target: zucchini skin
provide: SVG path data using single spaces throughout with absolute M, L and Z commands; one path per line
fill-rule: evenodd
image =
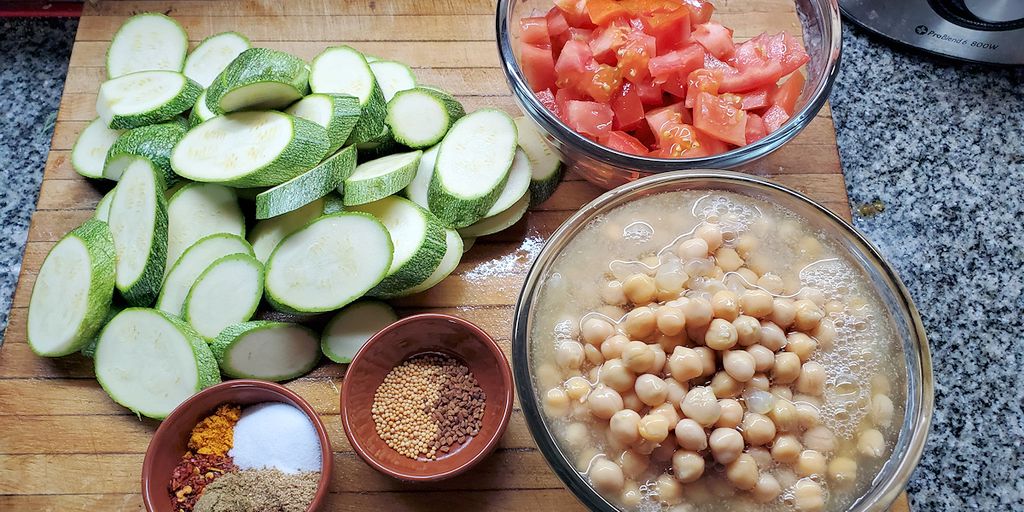
M 349 146 L 328 158 L 312 169 L 278 186 L 258 194 L 255 198 L 257 219 L 266 219 L 293 211 L 326 196 L 344 183 L 356 168 L 356 146 Z
M 173 171 L 170 164 L 170 156 L 174 146 L 180 141 L 188 129 L 187 122 L 184 118 L 178 117 L 168 122 L 131 129 L 123 133 L 114 143 L 108 151 L 104 168 L 104 177 L 108 177 L 106 170 L 110 163 L 124 157 L 138 156 L 148 159 L 161 173 L 166 187 L 171 187 L 178 181 L 178 177 Z
M 124 288 L 117 287 L 122 296 L 129 305 L 144 307 L 152 305 L 159 295 L 166 263 L 167 251 L 168 217 L 167 200 L 164 193 L 166 188 L 163 184 L 161 174 L 151 165 L 154 174 L 155 194 L 155 216 L 152 228 L 153 232 L 148 256 L 142 272 L 136 281 Z
M 250 48 L 240 54 L 218 75 L 207 89 L 207 108 L 216 115 L 228 112 L 221 107 L 221 101 L 228 93 L 246 86 L 270 82 L 283 84 L 292 87 L 299 99 L 309 91 L 309 72 L 304 61 L 288 53 L 266 48 Z M 287 103 L 275 106 L 267 106 L 267 108 L 284 108 Z
M 265 329 L 292 328 L 304 330 L 314 340 L 320 341 L 318 335 L 309 328 L 294 323 L 260 320 L 254 320 L 237 324 L 227 327 L 214 339 L 210 343 L 210 348 L 222 372 L 230 377 L 237 378 L 253 378 L 277 382 L 292 379 L 308 373 L 318 364 L 322 356 L 319 350 L 315 351 L 315 355 L 309 364 L 294 373 L 268 376 L 257 376 L 245 374 L 236 370 L 226 363 L 227 356 L 231 348 L 241 339 L 249 333 Z

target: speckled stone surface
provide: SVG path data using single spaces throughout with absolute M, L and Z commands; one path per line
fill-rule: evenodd
M 991 510 L 1024 510 L 1024 379 L 1021 375 L 1024 357 L 1024 227 L 1024 71 L 953 64 L 895 49 L 850 28 L 845 35 L 843 68 L 831 99 L 850 199 L 854 207 L 879 200 L 886 208 L 879 214 L 854 218 L 857 226 L 865 231 L 897 269 L 921 311 L 931 342 L 936 392 L 936 411 L 926 453 L 909 486 L 914 511 Z M 0 21 L 0 53 L 5 61 L 0 70 L 0 109 L 10 119 L 0 126 L 0 327 L 5 327 L 31 212 L 35 203 L 76 24 L 73 20 Z

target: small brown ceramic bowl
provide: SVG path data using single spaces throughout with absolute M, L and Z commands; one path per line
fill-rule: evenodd
M 500 347 L 485 331 L 465 320 L 445 314 L 421 314 L 402 319 L 377 333 L 359 351 L 349 365 L 344 378 L 341 399 L 341 416 L 345 432 L 354 450 L 371 466 L 382 473 L 404 481 L 422 482 L 442 480 L 460 474 L 481 461 L 495 448 L 507 426 L 513 405 L 513 384 L 511 371 L 506 358 Z M 377 434 L 371 412 L 375 392 L 389 372 L 408 358 L 426 353 L 440 353 L 453 357 L 468 367 L 486 395 L 484 415 L 480 432 L 449 453 L 434 460 L 414 460 L 400 454 L 385 443 Z
M 326 428 L 310 404 L 294 392 L 278 384 L 253 380 L 232 380 L 205 389 L 180 404 L 161 424 L 152 438 L 145 456 L 142 474 L 142 494 L 146 509 L 150 512 L 172 512 L 177 511 L 168 493 L 168 485 L 174 468 L 180 461 L 187 448 L 188 439 L 192 429 L 202 419 L 212 413 L 220 404 L 231 403 L 243 406 L 266 402 L 282 402 L 297 407 L 305 413 L 312 423 L 318 435 L 321 447 L 322 467 L 316 493 L 306 512 L 318 510 L 327 497 L 333 462 L 333 454 Z

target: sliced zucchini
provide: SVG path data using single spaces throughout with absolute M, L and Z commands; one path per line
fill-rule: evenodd
M 290 212 L 257 222 L 247 235 L 252 246 L 255 256 L 260 262 L 265 264 L 273 251 L 282 239 L 324 214 L 329 213 L 335 213 L 341 209 L 330 212 L 326 212 L 327 199 L 318 199 L 308 204 Z
M 213 81 L 207 89 L 207 106 L 211 112 L 220 114 L 245 110 L 263 110 L 283 108 L 300 99 L 308 92 L 309 69 L 304 61 L 288 53 L 266 48 L 249 48 L 238 54 Z
M 403 192 L 405 196 L 425 209 L 429 209 L 429 203 L 428 192 L 433 173 L 439 146 L 434 146 L 424 151 L 417 168 L 416 174 L 413 179 Z
M 251 47 L 249 39 L 236 32 L 225 32 L 207 37 L 188 55 L 184 62 L 183 70 L 184 74 L 204 87 L 209 87 L 217 76 L 240 54 Z
M 94 214 L 94 218 L 103 222 L 107 222 L 109 218 L 110 204 L 113 198 L 114 193 L 114 189 L 110 189 L 101 199 L 98 203 Z
M 185 250 L 201 239 L 211 234 L 226 233 L 244 237 L 245 231 L 244 216 L 238 204 L 235 192 L 231 189 L 220 185 L 199 183 L 189 183 L 177 191 L 168 201 L 168 240 L 166 264 L 168 271 Z
M 386 101 L 379 85 L 364 56 L 349 46 L 329 47 L 312 60 L 309 83 L 313 93 L 324 93 L 347 94 L 358 98 L 361 111 L 360 118 L 350 135 L 347 144 L 356 144 L 370 140 L 380 134 L 386 113 Z
M 102 326 L 105 326 L 112 319 L 124 309 L 121 307 L 111 305 L 108 309 L 106 314 L 100 324 L 101 327 L 97 330 L 92 338 L 84 344 L 80 350 L 80 353 L 85 357 L 92 359 L 94 358 L 96 345 L 102 330 Z
M 115 316 L 104 328 L 95 347 L 94 361 L 96 378 L 109 396 L 117 403 L 140 415 L 156 419 L 163 419 L 182 402 L 199 391 L 221 381 L 217 363 L 206 341 L 189 325 L 176 317 L 154 309 L 140 308 L 128 308 Z
M 446 248 L 444 228 L 432 214 L 409 200 L 398 196 L 390 196 L 371 203 L 350 208 L 350 210 L 368 213 L 382 222 L 387 228 L 394 246 L 394 256 L 386 277 L 369 293 L 379 297 L 389 297 L 423 282 L 430 276 L 443 258 Z
M 255 312 L 263 293 L 264 271 L 263 265 L 249 254 L 233 254 L 219 258 L 199 275 L 187 294 L 182 311 L 183 317 L 201 335 L 207 338 L 214 338 L 225 328 L 231 325 L 249 320 Z
M 446 249 L 443 257 L 439 264 L 428 278 L 420 284 L 402 291 L 396 295 L 403 296 L 419 293 L 427 290 L 438 284 L 453 272 L 457 267 L 465 251 L 465 243 L 457 231 L 446 227 L 445 234 Z
M 397 92 L 409 89 L 416 87 L 416 81 L 415 76 L 409 67 L 398 62 L 375 59 L 371 61 L 367 58 L 370 68 L 383 93 L 386 102 L 390 102 Z
M 459 119 L 441 142 L 429 191 L 429 209 L 450 227 L 461 228 L 470 225 L 484 217 L 498 198 L 507 180 L 517 144 L 517 135 L 515 123 L 505 112 L 492 109 L 482 109 Z
M 117 182 L 127 166 L 137 157 L 148 159 L 161 172 L 165 185 L 170 186 L 174 185 L 179 177 L 171 170 L 170 161 L 171 152 L 187 131 L 185 123 L 175 120 L 164 123 L 145 126 L 128 130 L 123 133 L 108 150 L 103 170 L 103 177 Z
M 115 286 L 130 305 L 147 306 L 153 303 L 159 292 L 167 256 L 168 217 L 167 202 L 164 196 L 165 187 L 160 173 L 148 159 L 135 158 L 122 174 L 111 203 L 108 222 L 113 238 L 117 258 Z
M 238 254 L 254 256 L 254 249 L 238 235 L 225 233 L 218 233 L 204 237 L 188 247 L 182 255 L 174 261 L 163 281 L 160 293 L 156 303 L 156 308 L 177 316 L 183 316 L 183 308 L 189 291 L 200 275 L 216 261 L 223 257 Z
M 414 88 L 398 92 L 388 103 L 386 122 L 390 128 L 394 140 L 411 148 L 427 148 L 440 142 L 454 122 L 465 115 L 464 107 L 454 98 L 446 93 L 426 88 Z
M 326 130 L 315 123 L 280 112 L 264 111 L 260 112 L 237 112 L 216 117 L 198 125 L 188 132 L 174 149 L 170 160 L 173 170 L 181 176 L 195 181 L 221 183 L 236 187 L 274 186 L 293 178 L 317 165 L 327 154 L 329 143 Z
M 113 237 L 107 224 L 91 218 L 66 235 L 53 246 L 42 263 L 33 287 L 28 311 L 27 328 L 27 341 L 32 351 L 39 355 L 49 357 L 63 356 L 79 350 L 93 339 L 103 323 L 111 304 L 115 280 L 115 251 Z
M 327 324 L 321 336 L 320 344 L 322 352 L 331 360 L 338 363 L 350 363 L 361 347 L 379 331 L 398 320 L 398 316 L 388 304 L 374 300 L 362 300 L 349 305 L 337 313 Z
M 114 143 L 123 132 L 122 130 L 114 130 L 107 127 L 106 122 L 100 118 L 96 118 L 81 132 L 72 149 L 71 156 L 72 167 L 81 175 L 88 178 L 103 178 L 103 168 L 107 152 Z
M 373 202 L 396 193 L 409 185 L 415 174 L 423 151 L 413 151 L 413 152 L 390 155 L 358 165 L 355 170 L 345 181 L 341 192 L 346 206 L 352 206 Z
M 519 144 L 529 159 L 532 172 L 531 187 L 531 205 L 535 206 L 545 201 L 554 193 L 561 181 L 564 173 L 563 165 L 558 155 L 544 139 L 533 122 L 521 115 L 515 119 L 519 135 Z
M 344 212 L 321 217 L 283 239 L 271 255 L 266 266 L 265 292 L 268 300 L 275 308 L 290 312 L 314 313 L 333 310 L 345 306 L 363 295 L 383 280 L 391 267 L 394 248 L 386 227 L 371 215 L 355 212 Z
M 529 160 L 525 153 L 521 148 L 517 148 L 508 179 L 501 193 L 490 210 L 486 213 L 484 218 L 488 218 L 499 214 L 512 207 L 522 196 L 528 192 L 532 175 Z
M 252 321 L 229 326 L 211 343 L 211 348 L 224 374 L 234 378 L 244 378 L 274 381 L 288 380 L 302 375 L 312 370 L 320 359 L 319 341 L 315 332 L 303 326 L 290 323 L 267 321 Z
M 192 107 L 202 91 L 202 87 L 179 72 L 173 71 L 140 71 L 108 80 L 101 85 L 96 103 L 96 109 L 100 118 L 104 120 L 110 129 L 126 129 L 159 123 L 168 120 Z
M 359 100 L 353 96 L 342 94 L 334 94 L 317 93 L 308 95 L 285 110 L 286 113 L 311 121 L 325 128 L 330 142 L 329 153 L 334 153 L 344 145 L 360 117 Z
M 114 35 L 107 53 L 106 60 L 107 78 L 115 78 L 139 71 L 154 70 L 164 70 L 181 72 L 188 48 L 188 35 L 179 23 L 171 18 L 159 13 L 143 13 L 132 17 L 125 21 Z
M 349 146 L 329 157 L 312 169 L 284 183 L 258 194 L 255 199 L 257 219 L 268 219 L 295 210 L 327 195 L 340 186 L 352 175 L 356 168 L 356 146 Z
M 458 230 L 463 237 L 480 237 L 499 232 L 516 224 L 526 213 L 530 205 L 530 194 L 528 192 L 510 208 L 499 214 L 491 217 L 486 218 L 472 225 Z
M 474 246 L 477 239 L 476 237 L 463 237 L 463 253 L 466 253 Z
M 404 148 L 394 140 L 391 135 L 390 128 L 385 124 L 379 134 L 372 139 L 356 144 L 358 152 L 358 162 L 362 163 L 393 154 L 402 150 Z
M 206 103 L 206 90 L 204 90 L 197 99 L 193 106 L 188 119 L 190 128 L 210 119 L 211 119 L 217 115 L 210 110 Z

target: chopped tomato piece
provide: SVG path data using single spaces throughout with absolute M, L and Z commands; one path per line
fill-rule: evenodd
M 585 80 L 578 85 L 582 90 L 585 93 L 595 100 L 604 103 L 608 103 L 618 92 L 622 83 L 621 75 L 617 68 L 604 64 L 600 64 L 595 68 L 584 75 Z
M 649 106 L 662 106 L 664 102 L 662 94 L 662 87 L 650 80 L 643 80 L 645 81 L 635 82 L 638 94 L 640 97 L 643 104 Z
M 599 27 L 594 31 L 588 44 L 594 57 L 598 62 L 613 65 L 616 63 L 616 50 L 624 45 L 626 41 L 627 35 L 630 31 L 629 25 L 623 21 L 617 20 L 606 26 Z
M 639 13 L 639 20 L 645 32 L 656 38 L 659 52 L 663 53 L 679 47 L 690 40 L 690 19 L 688 11 L 676 2 L 666 2 L 661 5 L 650 7 Z
M 771 97 L 771 103 L 780 106 L 791 116 L 794 112 L 805 81 L 804 75 L 798 71 L 795 71 L 775 90 Z
M 767 132 L 763 119 L 756 114 L 748 113 L 745 132 L 746 143 L 750 144 L 766 136 Z
M 713 95 L 717 95 L 719 90 L 719 78 L 718 74 L 706 69 L 699 69 L 690 73 L 687 80 L 687 88 L 685 106 L 689 108 L 693 108 L 698 94 L 702 92 L 707 92 Z
M 554 59 L 550 50 L 529 44 L 523 44 L 521 47 L 521 63 L 525 77 L 533 90 L 538 91 L 549 89 L 555 86 L 556 79 Z
M 568 31 L 569 25 L 562 11 L 558 7 L 554 7 L 548 11 L 545 16 L 548 32 L 550 36 L 560 35 Z
M 568 110 L 568 102 L 576 100 L 582 100 L 586 99 L 585 96 L 571 89 L 564 89 L 558 89 L 555 93 L 555 101 L 557 108 L 558 115 L 563 121 L 568 122 L 567 112 Z
M 655 38 L 635 30 L 626 37 L 625 44 L 616 50 L 617 58 L 617 65 L 625 78 L 635 83 L 648 77 L 648 67 L 650 59 L 656 55 L 657 48 Z
M 651 75 L 656 83 L 664 83 L 671 77 L 688 77 L 691 72 L 701 67 L 704 61 L 704 51 L 700 45 L 693 44 L 683 49 L 663 54 L 650 60 L 649 69 Z
M 539 102 L 546 108 L 557 116 L 560 116 L 558 107 L 555 96 L 550 89 L 547 89 L 536 92 L 536 96 Z
M 643 120 L 645 115 L 644 108 L 637 90 L 637 86 L 628 82 L 624 82 L 621 87 L 618 94 L 613 98 L 611 104 L 614 115 L 614 127 L 618 130 L 628 130 L 633 128 Z
M 768 108 L 762 116 L 767 132 L 771 133 L 778 129 L 789 120 L 790 116 L 783 108 L 778 105 L 773 105 Z
M 592 60 L 592 55 L 589 46 L 585 43 L 580 41 L 570 40 L 564 46 L 554 66 L 554 70 L 558 78 L 559 83 L 559 87 L 564 87 L 574 82 L 580 76 L 587 71 L 588 65 Z
M 611 131 L 607 136 L 601 139 L 601 143 L 610 148 L 621 152 L 626 153 L 643 156 L 648 154 L 648 148 L 638 139 L 622 131 Z
M 694 130 L 696 142 L 695 146 L 683 156 L 689 158 L 694 158 L 711 156 L 727 152 L 731 149 L 727 143 L 719 140 L 704 133 L 699 130 Z
M 691 34 L 692 38 L 718 59 L 729 59 L 734 53 L 736 48 L 733 42 L 733 30 L 715 22 L 708 22 L 694 27 Z
M 741 99 L 741 108 L 748 111 L 767 107 L 770 105 L 769 97 L 773 92 L 770 88 L 764 87 L 740 95 Z
M 710 20 L 714 11 L 714 7 L 710 1 L 704 0 L 681 0 L 682 2 L 689 11 L 691 24 L 694 25 L 706 23 Z
M 586 28 L 590 28 L 594 26 L 589 16 L 586 11 L 587 0 L 554 0 L 555 5 L 562 11 L 563 15 L 571 27 Z
M 623 3 L 618 2 L 614 0 L 586 0 L 586 8 L 591 21 L 598 26 L 604 25 L 610 21 L 620 17 L 631 15 L 630 9 Z
M 595 102 L 573 100 L 568 102 L 567 107 L 568 124 L 577 132 L 599 138 L 605 135 L 611 130 L 613 118 L 612 110 L 608 105 Z
M 679 75 L 674 75 L 670 76 L 662 86 L 663 93 L 664 92 L 671 95 L 681 100 L 685 99 L 687 88 L 686 80 Z
M 649 128 L 656 138 L 659 145 L 664 146 L 664 138 L 670 134 L 664 133 L 666 128 L 674 124 L 692 124 L 692 120 L 688 110 L 681 102 L 648 111 L 645 117 Z
M 525 17 L 520 20 L 521 30 L 521 42 L 527 44 L 542 46 L 551 44 L 550 36 L 548 31 L 546 17 Z
M 697 130 L 692 126 L 688 124 L 676 122 L 668 122 L 662 126 L 659 136 L 658 149 L 652 152 L 650 156 L 655 156 L 663 158 L 678 158 L 689 157 L 688 153 L 698 147 L 697 136 Z
M 727 98 L 719 97 L 706 92 L 702 92 L 697 95 L 694 107 L 693 115 L 695 127 L 706 134 L 725 142 L 737 145 L 744 145 L 746 141 L 746 112 L 738 108 L 735 102 Z
M 730 61 L 732 65 L 739 73 L 738 88 L 723 87 L 728 92 L 737 92 L 776 84 L 778 80 L 796 70 L 810 59 L 803 46 L 785 31 L 773 35 L 761 34 L 737 46 L 735 53 Z

